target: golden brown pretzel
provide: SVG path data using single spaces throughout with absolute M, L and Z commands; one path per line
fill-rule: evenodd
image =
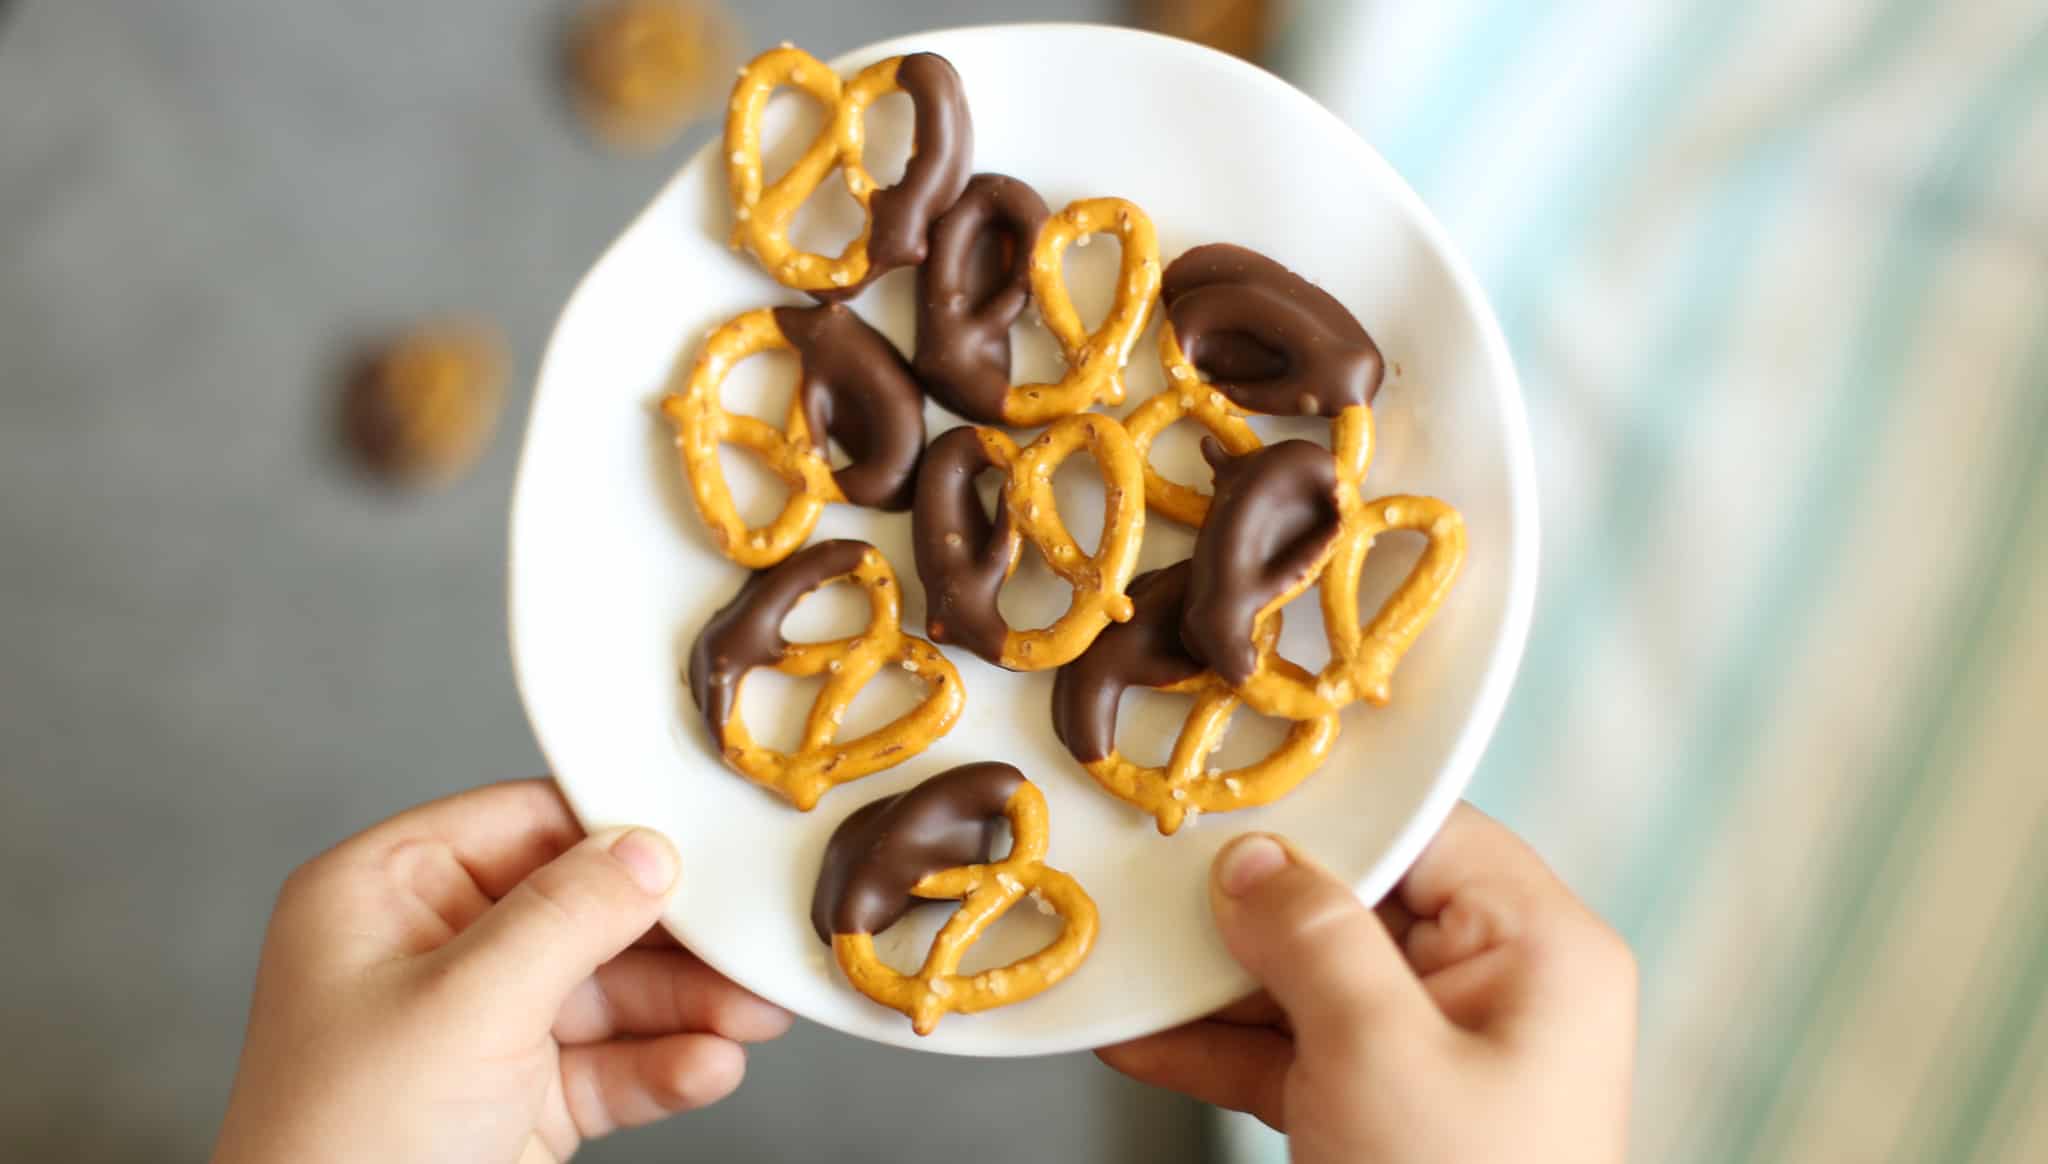
M 735 221 L 732 243 L 753 253 L 772 277 L 791 288 L 825 296 L 851 293 L 890 267 L 923 261 L 928 224 L 960 195 L 971 167 L 972 133 L 957 74 L 944 59 L 928 53 L 887 58 L 863 69 L 848 82 L 804 51 L 786 44 L 763 53 L 742 69 L 729 103 L 724 142 Z M 785 84 L 805 91 L 826 109 L 826 123 L 798 160 L 775 183 L 764 185 L 760 123 L 770 95 Z M 866 110 L 880 97 L 896 91 L 910 92 L 918 106 L 917 141 L 901 182 L 880 190 L 863 162 Z M 846 189 L 866 215 L 860 232 L 836 258 L 797 249 L 788 231 L 800 207 L 835 168 L 842 171 Z
M 1158 297 L 1161 269 L 1154 225 L 1141 208 L 1121 198 L 1103 197 L 1074 201 L 1048 219 L 1033 247 L 1029 266 L 1032 294 L 1044 322 L 1060 345 L 1068 370 L 1059 382 L 1014 385 L 1002 402 L 1003 423 L 1016 427 L 1034 427 L 1083 411 L 1097 403 L 1120 405 L 1124 395 L 1124 367 Z M 1112 305 L 1094 333 L 1086 332 L 1065 283 L 1063 257 L 1070 244 L 1097 234 L 1115 234 L 1121 245 L 1120 265 Z
M 829 926 L 834 958 L 854 987 L 869 998 L 908 1016 L 917 1035 L 929 1034 L 947 1012 L 971 1013 L 1019 1002 L 1041 993 L 1074 971 L 1089 954 L 1098 928 L 1098 914 L 1092 899 L 1071 876 L 1044 863 L 1048 839 L 1047 808 L 1042 792 L 1007 765 L 983 764 L 952 770 L 898 799 L 898 803 L 952 777 L 1001 782 L 1011 788 L 1000 810 L 1011 826 L 1012 850 L 1001 860 L 940 868 L 920 876 L 907 890 L 911 898 L 960 902 L 940 931 L 916 974 L 902 974 L 877 955 L 871 931 Z M 1042 950 L 999 968 L 963 975 L 958 968 L 968 950 L 991 924 L 1029 895 L 1061 917 L 1062 933 Z M 888 825 L 887 819 L 848 820 L 847 825 Z M 891 841 L 886 833 L 865 848 L 878 851 Z M 839 835 L 826 858 L 831 864 Z
M 1069 751 L 1105 790 L 1155 816 L 1160 833 L 1170 835 L 1198 815 L 1270 803 L 1289 791 L 1325 760 L 1339 730 L 1336 712 L 1293 723 L 1287 738 L 1264 759 L 1237 769 L 1223 770 L 1211 764 L 1210 755 L 1221 746 L 1231 717 L 1241 703 L 1226 683 L 1187 652 L 1178 633 L 1192 563 L 1186 561 L 1137 577 L 1128 588 L 1135 608 L 1130 622 L 1106 628 L 1082 656 L 1058 671 L 1051 700 L 1054 731 Z M 1125 689 L 1136 686 L 1196 698 L 1166 765 L 1140 765 L 1122 754 L 1115 743 L 1118 709 Z M 1307 675 L 1288 661 L 1276 659 L 1278 671 L 1305 680 Z M 1269 637 L 1278 635 L 1277 616 L 1261 629 Z
M 1382 707 L 1389 702 L 1391 674 L 1445 599 L 1461 567 L 1466 550 L 1466 530 L 1459 511 L 1439 499 L 1411 495 L 1393 495 L 1369 501 L 1358 500 L 1317 583 L 1332 659 L 1313 677 L 1277 665 L 1282 661 L 1268 648 L 1252 678 L 1238 690 L 1248 705 L 1265 713 L 1300 720 L 1326 713 L 1358 698 Z M 1358 588 L 1361 571 L 1378 535 L 1393 529 L 1423 533 L 1429 544 L 1405 580 L 1362 630 L 1359 625 Z
M 594 130 L 611 145 L 636 152 L 664 146 L 710 103 L 714 103 L 732 67 L 734 52 L 732 24 L 722 5 L 704 0 L 606 0 L 583 8 L 570 32 L 568 65 L 576 106 Z
M 1434 498 L 1398 494 L 1369 501 L 1360 498 L 1360 466 L 1369 466 L 1373 439 L 1371 410 L 1359 405 L 1340 414 L 1334 424 L 1335 452 L 1320 454 L 1333 482 L 1326 499 L 1332 514 L 1311 555 L 1271 594 L 1215 580 L 1229 572 L 1227 558 L 1253 490 L 1287 484 L 1276 477 L 1253 485 L 1236 467 L 1228 520 L 1213 517 L 1197 540 L 1198 575 L 1183 624 L 1183 639 L 1192 652 L 1219 673 L 1246 704 L 1261 713 L 1293 720 L 1313 720 L 1360 698 L 1382 706 L 1389 700 L 1391 674 L 1448 594 L 1467 551 L 1463 518 L 1454 507 Z M 1429 543 L 1408 576 L 1365 627 L 1359 625 L 1358 592 L 1362 568 L 1378 536 L 1392 529 L 1423 533 Z M 1313 585 L 1318 587 L 1331 659 L 1313 676 L 1282 664 L 1273 627 L 1283 606 Z M 1281 442 L 1241 460 L 1298 453 L 1305 442 Z M 1261 601 L 1245 620 L 1244 594 L 1250 593 Z M 1249 634 L 1240 634 L 1242 620 L 1249 622 Z
M 758 569 L 785 559 L 811 534 L 825 503 L 851 503 L 889 510 L 907 509 L 923 444 L 923 397 L 906 363 L 890 342 L 842 306 L 764 308 L 746 312 L 712 332 L 682 385 L 663 399 L 662 409 L 673 423 L 695 505 L 720 550 L 739 564 Z M 735 365 L 760 351 L 796 349 L 803 369 L 782 430 L 750 415 L 727 412 L 720 401 L 721 386 Z M 749 529 L 737 509 L 719 459 L 718 446 L 729 442 L 749 450 L 790 489 L 781 512 L 764 527 Z M 836 472 L 826 460 L 826 437 L 837 438 L 853 462 Z
M 933 645 L 901 631 L 899 586 L 886 560 L 873 547 L 859 541 L 837 540 L 815 544 L 775 567 L 755 573 L 734 599 L 708 622 L 692 649 L 688 675 L 692 694 L 728 766 L 807 812 L 829 788 L 902 763 L 918 754 L 955 724 L 964 705 L 964 691 L 953 665 Z M 825 682 L 809 710 L 798 750 L 788 754 L 757 744 L 739 714 L 739 695 L 746 673 L 764 665 L 797 679 L 825 675 Z M 858 635 L 833 641 L 790 643 L 779 632 L 784 617 L 806 593 L 841 579 L 852 582 L 868 593 L 870 621 Z M 928 689 L 924 702 L 890 723 L 844 744 L 835 740 L 848 708 L 864 686 L 886 666 L 899 665 Z
M 1129 437 L 1114 417 L 1084 413 L 1055 420 L 1031 445 L 1022 449 L 1000 429 L 962 426 L 942 435 L 928 450 L 913 509 L 913 535 L 918 571 L 927 596 L 927 631 L 935 641 L 958 644 L 1009 670 L 1032 671 L 1058 667 L 1079 655 L 1105 625 L 1130 618 L 1131 604 L 1123 590 L 1135 571 L 1145 519 L 1141 468 Z M 1009 627 L 997 607 L 997 593 L 1016 568 L 1026 539 L 1074 592 L 1069 609 L 1047 627 L 1022 632 Z M 1084 448 L 1093 455 L 1105 486 L 1104 526 L 1094 555 L 1084 555 L 1059 515 L 1051 481 L 1060 463 Z M 1006 474 L 996 521 L 990 523 L 974 490 L 975 477 L 992 468 Z

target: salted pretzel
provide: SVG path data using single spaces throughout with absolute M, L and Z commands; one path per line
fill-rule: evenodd
M 930 223 L 959 197 L 968 179 L 973 151 L 971 121 L 958 74 L 944 58 L 927 52 L 886 58 L 844 81 L 828 66 L 788 43 L 764 53 L 742 69 L 729 103 L 724 142 L 735 221 L 732 243 L 753 253 L 770 275 L 785 286 L 826 298 L 850 295 L 889 269 L 923 262 Z M 761 122 L 770 95 L 785 84 L 803 90 L 826 108 L 826 124 L 786 173 L 764 187 Z M 865 212 L 862 229 L 837 258 L 801 250 L 788 238 L 798 210 L 835 168 L 841 170 L 847 191 Z M 913 150 L 900 181 L 880 189 L 863 163 L 866 111 L 878 98 L 898 90 L 910 95 L 916 110 Z
M 1335 452 L 1306 441 L 1283 441 L 1235 458 L 1211 439 L 1202 448 L 1216 472 L 1216 495 L 1196 542 L 1180 637 L 1191 653 L 1212 668 L 1247 705 L 1263 714 L 1301 721 L 1328 714 L 1360 698 L 1380 706 L 1389 701 L 1392 672 L 1445 599 L 1462 565 L 1466 547 L 1465 523 L 1456 509 L 1435 498 L 1399 495 L 1364 501 L 1351 465 L 1370 465 L 1372 430 L 1369 409 L 1358 423 L 1338 422 Z M 1429 543 L 1407 577 L 1367 625 L 1359 626 L 1358 589 L 1363 565 L 1378 536 L 1393 529 L 1422 533 Z M 1318 587 L 1331 659 L 1313 676 L 1282 665 L 1272 624 L 1283 606 L 1311 586 Z
M 957 644 L 1011 671 L 1034 671 L 1057 667 L 1077 657 L 1107 624 L 1129 619 L 1132 605 L 1124 589 L 1134 573 L 1144 528 L 1142 477 L 1136 452 L 1120 423 L 1104 414 L 1086 413 L 1058 419 L 1025 449 L 996 428 L 961 426 L 941 435 L 927 450 L 912 512 L 916 566 L 927 595 L 927 632 L 935 642 Z M 1068 610 L 1044 629 L 1012 630 L 998 608 L 998 592 L 1015 570 L 1027 539 L 1052 571 L 1074 588 Z M 1060 517 L 1051 482 L 1061 462 L 1084 449 L 1092 454 L 1106 489 L 1101 541 L 1094 555 L 1084 555 Z M 989 519 L 974 488 L 977 477 L 993 469 L 1006 475 L 995 519 Z
M 850 503 L 888 510 L 908 509 L 924 441 L 923 398 L 906 362 L 889 341 L 841 305 L 805 308 L 763 308 L 746 312 L 712 332 L 684 382 L 663 400 L 662 409 L 677 428 L 677 441 L 697 509 L 721 551 L 744 567 L 761 568 L 783 560 L 809 537 L 827 503 Z M 755 353 L 795 349 L 801 362 L 799 384 L 782 430 L 757 417 L 724 411 L 719 390 L 734 366 Z M 749 529 L 737 509 L 717 449 L 730 442 L 750 451 L 791 490 L 781 512 L 765 526 Z M 835 472 L 827 462 L 827 437 L 838 441 L 853 461 Z
M 735 597 L 708 621 L 691 651 L 687 673 L 691 692 L 727 765 L 807 812 L 828 789 L 907 761 L 951 729 L 963 709 L 965 696 L 957 671 L 932 644 L 901 632 L 899 587 L 885 558 L 869 544 L 851 540 L 831 540 L 812 545 L 776 567 L 754 573 Z M 765 666 L 795 678 L 826 677 L 808 713 L 798 750 L 788 754 L 757 744 L 738 713 L 740 693 L 747 672 Z M 842 579 L 863 588 L 870 601 L 870 622 L 857 636 L 832 641 L 791 643 L 779 630 L 786 615 L 807 593 Z M 921 704 L 888 724 L 845 743 L 835 740 L 850 703 L 885 666 L 898 665 L 927 688 Z
M 929 260 L 920 268 L 918 334 L 914 364 L 932 396 L 947 408 L 977 423 L 1035 427 L 1101 403 L 1118 404 L 1124 396 L 1124 367 L 1147 321 L 1162 278 L 1154 227 L 1139 207 L 1120 198 L 1079 199 L 1053 215 L 1029 185 L 997 173 L 972 178 L 964 195 L 933 225 Z M 1097 234 L 1114 234 L 1122 246 L 1112 305 L 1095 332 L 1086 332 L 1067 288 L 1063 262 L 1066 249 Z M 1059 382 L 1011 385 L 1009 329 L 1034 300 L 1043 321 L 1058 342 L 1066 368 Z M 993 241 L 1001 269 L 985 270 L 982 252 Z
M 1068 370 L 1058 383 L 1014 385 L 1002 400 L 1001 423 L 1016 427 L 1034 427 L 1082 411 L 1097 403 L 1119 405 L 1124 398 L 1124 370 L 1131 350 L 1143 330 L 1159 291 L 1161 271 L 1154 225 L 1141 208 L 1121 198 L 1105 197 L 1074 201 L 1049 218 L 1039 234 L 1029 259 L 1032 294 L 1044 323 L 1059 343 Z M 1068 246 L 1098 234 L 1114 234 L 1122 247 L 1113 301 L 1101 324 L 1092 333 L 1085 330 L 1064 280 L 1063 259 Z
M 1125 423 L 1145 462 L 1147 503 L 1172 520 L 1201 526 L 1210 505 L 1207 493 L 1164 477 L 1150 462 L 1150 446 L 1161 431 L 1183 419 L 1194 419 L 1231 454 L 1247 454 L 1262 444 L 1245 419 L 1248 415 L 1329 416 L 1337 427 L 1367 424 L 1367 410 L 1383 378 L 1383 361 L 1374 341 L 1345 306 L 1319 287 L 1261 254 L 1228 244 L 1211 244 L 1185 252 L 1166 271 L 1161 292 L 1167 309 L 1158 344 L 1166 386 L 1131 412 Z M 1347 472 L 1362 481 L 1367 465 L 1359 460 L 1346 465 Z M 1369 444 L 1352 443 L 1352 448 L 1369 454 Z
M 1200 814 L 1268 804 L 1289 792 L 1326 759 L 1339 731 L 1339 715 L 1334 712 L 1293 723 L 1286 738 L 1266 757 L 1237 769 L 1223 770 L 1210 764 L 1210 755 L 1220 747 L 1240 701 L 1227 684 L 1186 651 L 1178 634 L 1192 564 L 1187 561 L 1139 576 L 1128 588 L 1135 609 L 1131 621 L 1106 628 L 1082 656 L 1057 671 L 1052 698 L 1053 726 L 1062 743 L 1105 790 L 1153 815 L 1162 834 L 1170 835 Z M 1122 755 L 1115 743 L 1117 713 L 1123 692 L 1136 685 L 1196 700 L 1177 736 L 1168 762 L 1162 766 L 1140 764 Z M 1307 674 L 1284 659 L 1273 660 L 1278 671 L 1306 681 Z M 1278 634 L 1278 617 L 1260 629 L 1269 638 Z
M 843 821 L 828 843 L 813 900 L 812 925 L 852 985 L 869 998 L 908 1016 L 917 1035 L 929 1035 L 947 1012 L 973 1013 L 1029 999 L 1071 974 L 1089 955 L 1099 925 L 1095 903 L 1071 876 L 1044 863 L 1048 838 L 1047 807 L 1042 793 L 1011 765 L 993 762 L 964 765 L 939 774 L 901 794 L 865 806 Z M 969 949 L 989 926 L 1028 896 L 1061 918 L 1062 933 L 1042 950 L 1002 967 L 965 975 L 957 969 Z M 900 973 L 878 957 L 873 939 L 921 902 L 959 901 L 915 974 Z M 991 828 L 998 819 L 1008 819 L 1012 844 L 1005 858 L 991 861 Z

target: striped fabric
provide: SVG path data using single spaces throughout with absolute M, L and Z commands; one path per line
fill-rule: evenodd
M 1516 694 L 1471 796 L 1533 839 L 1637 948 L 1645 990 L 1635 1157 L 1660 1164 L 1756 1161 L 2010 1164 L 2048 1160 L 2048 564 L 2048 7 L 2035 0 L 1663 0 L 1438 0 L 1431 4 L 1300 0 L 1282 39 L 1279 69 L 1354 122 L 1438 211 L 1493 292 L 1528 389 L 1544 496 L 1544 577 L 1535 630 Z

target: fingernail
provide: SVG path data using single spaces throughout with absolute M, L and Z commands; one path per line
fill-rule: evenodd
M 1260 834 L 1253 834 L 1237 839 L 1219 856 L 1217 874 L 1219 887 L 1227 897 L 1241 897 L 1287 864 L 1289 859 L 1285 849 L 1272 837 Z
M 645 828 L 635 828 L 628 831 L 613 843 L 610 849 L 611 854 L 624 865 L 637 885 L 649 895 L 663 895 L 674 885 L 678 872 L 678 857 L 671 843 L 661 834 Z

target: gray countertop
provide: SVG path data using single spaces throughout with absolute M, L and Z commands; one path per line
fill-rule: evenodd
M 0 740 L 7 789 L 0 819 L 0 1043 L 0 1138 L 25 1160 L 158 1161 L 203 1157 L 230 1079 L 261 927 L 279 880 L 292 865 L 356 828 L 439 793 L 540 769 L 509 675 L 501 608 L 505 506 L 537 346 L 574 279 L 706 130 L 651 159 L 621 160 L 594 148 L 563 110 L 551 71 L 564 3 L 553 0 L 29 0 L 0 8 Z M 754 1056 L 743 1090 L 719 1107 L 592 1148 L 587 1160 L 1063 1161 L 1189 1159 L 1197 1150 L 1193 1106 L 1121 1081 L 1087 1057 L 972 1064 L 874 1047 L 803 1026 Z M 504 424 L 480 468 L 448 492 L 412 498 L 370 490 L 331 452 L 331 376 L 354 336 L 445 308 L 483 313 L 506 329 L 518 363 Z M 887 2 L 738 4 L 751 46 L 791 37 L 824 56 L 884 35 L 1003 16 L 1102 18 L 1121 14 L 1114 3 Z

